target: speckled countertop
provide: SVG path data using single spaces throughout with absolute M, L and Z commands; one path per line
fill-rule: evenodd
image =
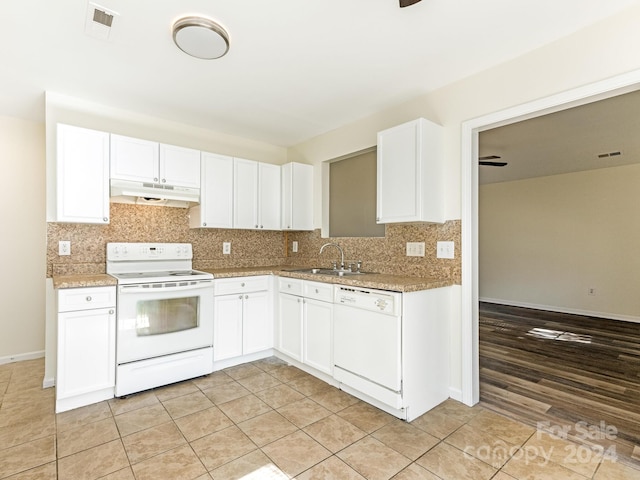
M 204 269 L 207 273 L 212 273 L 215 278 L 228 278 L 271 274 L 286 277 L 317 281 L 328 283 L 403 292 L 411 292 L 443 287 L 452 285 L 452 282 L 435 278 L 394 275 L 371 273 L 366 273 L 355 276 L 342 277 L 327 275 L 307 273 L 296 271 L 305 268 L 298 266 L 276 266 L 270 266 L 214 269 Z M 53 277 L 54 289 L 103 286 L 117 285 L 116 279 L 106 274 L 95 274 L 93 275 L 66 275 Z
M 426 277 L 417 277 L 371 273 L 366 273 L 355 276 L 349 276 L 341 277 L 329 275 L 306 273 L 298 271 L 306 267 L 287 265 L 289 266 L 275 266 L 216 269 L 204 269 L 216 278 L 228 278 L 246 276 L 272 274 L 285 277 L 317 281 L 328 283 L 361 287 L 403 292 L 411 292 L 443 287 L 453 285 L 452 281 Z
M 55 289 L 88 287 L 109 286 L 113 286 L 117 285 L 117 280 L 113 277 L 107 274 L 78 274 L 74 275 L 69 275 L 53 276 L 53 284 Z

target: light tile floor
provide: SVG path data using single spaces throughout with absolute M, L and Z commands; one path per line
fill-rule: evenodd
M 211 480 L 349 479 L 450 480 L 640 479 L 640 466 L 602 458 L 590 450 L 553 437 L 480 406 L 470 408 L 450 399 L 410 424 L 402 421 L 273 358 L 220 371 L 208 376 L 54 415 L 54 389 L 41 389 L 44 360 L 34 360 L 0 366 L 0 479 L 79 480 L 85 479 L 136 480 L 158 479 Z

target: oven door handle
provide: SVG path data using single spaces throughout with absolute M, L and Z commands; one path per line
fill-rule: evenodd
M 155 292 L 159 292 L 190 291 L 209 288 L 213 288 L 213 280 L 203 280 L 196 283 L 189 282 L 189 285 L 178 285 L 173 282 L 157 284 L 122 285 L 119 288 L 119 294 L 128 294 L 144 292 L 146 293 Z

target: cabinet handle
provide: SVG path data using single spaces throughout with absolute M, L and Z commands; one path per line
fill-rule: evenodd
M 156 177 L 154 177 L 153 181 L 156 182 L 158 182 L 160 180 Z
M 203 226 L 206 227 L 207 223 L 206 225 L 206 222 L 203 222 Z
M 86 299 L 87 302 L 91 302 L 92 301 L 92 297 L 91 296 L 87 296 Z
M 108 223 L 109 220 L 108 217 L 103 217 L 103 221 L 106 223 Z
M 319 292 L 319 291 L 316 287 L 315 292 L 317 295 Z
M 163 178 L 161 181 L 163 182 L 161 183 L 166 183 L 166 179 Z
M 239 299 L 242 299 L 244 297 L 241 295 L 239 295 Z
M 244 295 L 246 296 L 243 298 L 248 299 L 248 295 Z
M 258 228 L 258 225 L 256 223 L 255 228 Z
M 260 225 L 260 228 L 264 228 L 263 225 Z
M 241 287 L 245 287 L 245 283 L 243 283 L 245 282 L 241 283 Z
M 116 312 L 112 309 L 110 309 L 109 312 L 110 315 L 112 315 Z

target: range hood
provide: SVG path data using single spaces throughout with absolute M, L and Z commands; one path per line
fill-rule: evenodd
M 148 205 L 165 206 L 187 208 L 200 202 L 200 189 L 193 188 L 122 180 L 110 179 L 110 201 L 116 203 L 122 203 Z

